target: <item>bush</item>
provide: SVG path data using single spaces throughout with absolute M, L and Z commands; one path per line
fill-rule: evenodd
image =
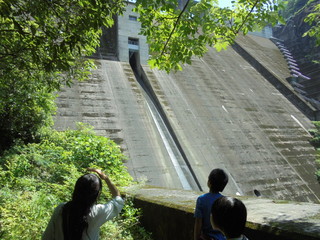
M 0 156 L 4 150 L 8 149 L 18 140 L 28 143 L 37 141 L 37 132 L 43 127 L 52 126 L 53 122 L 52 117 L 56 109 L 54 101 L 55 96 L 49 88 L 42 84 L 40 78 L 44 79 L 46 77 L 31 78 L 25 73 L 22 70 L 18 69 L 10 74 L 1 75 L 1 68 L 0 71 L 0 151 Z
M 317 165 L 320 166 L 320 121 L 313 122 L 316 128 L 309 131 L 313 137 L 310 141 L 311 143 L 315 148 L 317 152 L 317 157 L 316 161 Z M 317 169 L 316 174 L 319 184 L 320 182 L 320 167 L 318 167 L 318 171 Z
M 125 158 L 116 144 L 109 139 L 94 134 L 91 129 L 82 124 L 79 130 L 60 132 L 49 130 L 42 133 L 42 139 L 38 144 L 34 143 L 26 145 L 17 145 L 4 153 L 0 160 L 0 236 L 1 240 L 18 239 L 39 239 L 47 224 L 55 207 L 60 203 L 70 200 L 75 182 L 85 171 L 86 167 L 96 167 L 104 170 L 118 187 L 122 187 L 132 184 L 132 179 L 123 164 Z M 103 227 L 101 233 L 102 239 L 150 239 L 149 235 L 138 225 L 139 210 L 134 208 L 128 200 L 120 217 L 115 221 L 111 221 Z M 99 199 L 109 198 L 110 196 L 105 187 Z
M 320 121 L 317 121 L 313 122 L 316 128 L 314 129 L 309 131 L 313 137 L 310 142 L 311 142 L 312 145 L 316 148 L 320 148 Z

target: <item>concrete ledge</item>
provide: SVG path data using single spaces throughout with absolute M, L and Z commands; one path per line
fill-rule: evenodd
M 243 201 L 247 208 L 248 212 L 247 224 L 245 233 L 250 240 L 302 240 L 313 240 L 320 239 L 320 204 L 283 201 L 259 198 L 241 197 L 237 197 Z M 166 189 L 148 186 L 138 189 L 129 188 L 125 190 L 126 194 L 134 197 L 134 202 L 135 206 L 142 209 L 143 215 L 141 219 L 141 223 L 148 231 L 152 232 L 154 240 L 180 240 L 193 239 L 193 227 L 194 221 L 193 214 L 197 197 L 203 193 L 199 192 L 171 189 Z

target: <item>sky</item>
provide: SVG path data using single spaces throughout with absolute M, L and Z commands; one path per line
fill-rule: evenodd
M 227 7 L 227 6 L 231 7 L 232 3 L 231 5 L 231 0 L 218 0 L 220 8 L 221 7 Z

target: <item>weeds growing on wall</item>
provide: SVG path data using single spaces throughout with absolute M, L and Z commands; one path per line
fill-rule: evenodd
M 310 132 L 313 136 L 313 139 L 310 141 L 311 143 L 315 148 L 317 152 L 317 157 L 316 161 L 318 166 L 318 169 L 316 173 L 317 178 L 319 183 L 320 183 L 320 121 L 316 121 L 314 122 L 313 122 L 316 128 L 314 130 L 310 130 Z
M 0 159 L 0 239 L 5 240 L 17 239 L 22 240 L 39 239 L 47 224 L 55 207 L 60 203 L 70 200 L 75 182 L 84 173 L 87 167 L 96 167 L 104 170 L 119 188 L 132 184 L 132 179 L 123 164 L 124 156 L 117 145 L 109 139 L 94 134 L 91 129 L 82 124 L 78 130 L 62 132 L 47 130 L 42 133 L 42 142 L 35 144 L 17 145 L 7 151 Z M 150 239 L 149 235 L 138 225 L 139 210 L 134 208 L 130 200 L 127 200 L 124 209 L 119 217 L 114 221 L 107 222 L 101 231 L 101 239 Z M 104 202 L 111 197 L 105 187 L 99 201 Z

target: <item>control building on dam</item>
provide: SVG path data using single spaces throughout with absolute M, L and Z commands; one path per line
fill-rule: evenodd
M 203 58 L 194 58 L 192 65 L 183 66 L 183 71 L 168 73 L 151 68 L 147 65 L 148 49 L 145 38 L 138 35 L 139 25 L 136 13 L 131 11 L 133 4 L 128 4 L 127 12 L 122 16 L 117 17 L 113 28 L 104 31 L 101 46 L 94 56 L 97 67 L 88 81 L 75 83 L 71 88 L 67 87 L 60 92 L 57 100 L 58 108 L 54 126 L 59 130 L 74 128 L 77 122 L 85 122 L 93 126 L 97 134 L 110 138 L 120 145 L 127 158 L 125 164 L 133 178 L 151 185 L 175 189 L 189 189 L 207 191 L 207 176 L 213 168 L 222 168 L 229 174 L 229 183 L 223 193 L 233 195 L 244 195 L 253 196 L 257 193 L 266 198 L 314 202 L 319 203 L 320 187 L 315 176 L 315 150 L 309 142 L 311 137 L 308 130 L 314 127 L 312 123 L 317 110 L 297 94 L 287 80 L 291 75 L 286 60 L 280 50 L 271 40 L 256 36 L 239 36 L 235 45 L 220 53 L 211 47 Z

